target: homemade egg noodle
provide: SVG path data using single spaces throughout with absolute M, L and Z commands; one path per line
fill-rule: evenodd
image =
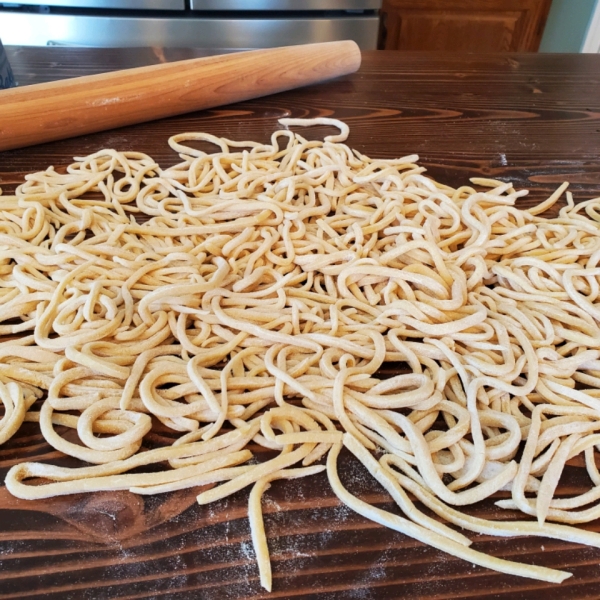
M 336 125 L 341 133 L 312 142 L 286 129 L 274 132 L 269 143 L 236 142 L 203 133 L 183 133 L 168 140 L 182 162 L 165 170 L 143 153 L 106 150 L 78 159 L 62 173 L 51 168 L 28 176 L 15 195 L 0 198 L 0 399 L 4 407 L 0 443 L 14 435 L 24 421 L 36 421 L 52 448 L 89 464 L 76 469 L 28 461 L 10 468 L 5 485 L 16 496 L 27 500 L 106 489 L 152 494 L 199 486 L 198 502 L 205 505 L 250 486 L 249 517 L 262 585 L 271 590 L 271 567 L 260 499 L 273 480 L 305 477 L 325 470 L 337 498 L 365 517 L 470 562 L 502 572 L 561 583 L 570 573 L 496 558 L 471 549 L 467 531 L 502 536 L 543 536 L 600 547 L 600 534 L 572 526 L 600 518 L 600 473 L 596 464 L 600 438 L 600 199 L 575 204 L 567 191 L 566 206 L 544 218 L 565 192 L 566 183 L 536 208 L 522 210 L 515 205 L 524 194 L 509 183 L 479 178 L 456 190 L 428 178 L 414 155 L 391 160 L 371 159 L 345 146 L 349 127 L 334 119 L 281 119 L 282 126 Z M 398 514 L 370 505 L 348 491 L 338 477 L 337 460 L 344 445 L 397 502 Z M 472 517 L 461 508 L 489 497 L 502 489 L 511 495 L 495 504 L 536 519 L 493 521 Z M 577 456 L 590 478 L 589 491 L 573 497 L 554 495 L 566 463 Z M 154 425 L 172 433 L 173 445 L 150 444 L 146 438 Z M 196 140 L 215 144 L 213 154 L 194 149 Z M 397 363 L 393 376 L 380 374 L 383 363 Z M 268 459 L 252 454 L 257 445 L 269 449 Z

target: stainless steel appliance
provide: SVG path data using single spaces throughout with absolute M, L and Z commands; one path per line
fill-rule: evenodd
M 38 46 L 47 45 L 69 45 L 99 47 L 122 47 L 145 46 L 250 49 L 345 39 L 354 39 L 362 49 L 376 49 L 379 23 L 378 16 L 381 0 L 41 0 L 22 0 L 17 4 L 0 2 L 0 37 L 5 44 Z

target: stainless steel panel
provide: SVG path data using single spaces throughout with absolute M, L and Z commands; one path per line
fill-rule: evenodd
M 251 0 L 191 0 L 191 10 L 233 10 L 256 11 L 260 10 L 277 11 L 327 10 L 376 10 L 381 8 L 382 0 Z
M 146 10 L 185 10 L 185 0 L 14 0 L 14 2 L 23 5 L 27 5 L 80 8 L 113 9 Z
M 98 47 L 134 47 L 147 46 L 250 49 L 349 39 L 355 40 L 361 48 L 367 50 L 376 48 L 378 31 L 378 18 L 374 16 L 349 16 L 338 18 L 280 18 L 232 19 L 201 17 L 195 18 L 183 18 L 175 16 L 168 18 L 77 16 L 12 12 L 0 12 L 0 37 L 6 45 L 42 46 L 52 44 Z

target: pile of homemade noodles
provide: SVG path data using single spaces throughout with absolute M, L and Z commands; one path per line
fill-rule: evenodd
M 197 500 L 204 505 L 252 485 L 248 512 L 263 585 L 271 589 L 271 570 L 260 505 L 262 495 L 272 480 L 298 478 L 326 470 L 332 488 L 343 502 L 364 516 L 466 560 L 503 572 L 560 583 L 569 573 L 511 562 L 472 551 L 468 537 L 420 511 L 410 499 L 414 497 L 446 521 L 466 530 L 505 536 L 541 535 L 600 547 L 600 535 L 568 526 L 600 517 L 600 474 L 595 462 L 600 436 L 600 199 L 575 205 L 570 195 L 555 219 L 537 216 L 557 203 L 566 185 L 535 209 L 521 210 L 514 205 L 524 193 L 498 181 L 475 179 L 472 187 L 450 188 L 425 177 L 415 155 L 393 160 L 370 159 L 344 145 L 349 128 L 338 120 L 287 120 L 282 125 L 332 124 L 342 132 L 317 143 L 286 130 L 274 132 L 270 144 L 231 141 L 196 132 L 174 136 L 169 142 L 183 162 L 165 170 L 143 153 L 104 150 L 77 160 L 63 174 L 51 169 L 28 176 L 14 196 L 3 196 L 0 214 L 0 334 L 11 336 L 0 345 L 1 442 L 13 436 L 23 421 L 37 421 L 46 440 L 56 449 L 93 465 L 76 469 L 26 462 L 10 469 L 5 484 L 16 497 L 31 499 L 88 491 L 124 489 L 147 495 L 214 483 Z M 335 467 L 341 446 L 346 446 L 396 501 L 404 517 L 376 508 L 346 491 Z M 537 518 L 519 522 L 493 522 L 468 516 L 456 508 L 480 501 L 500 490 L 511 490 L 512 497 L 496 504 Z M 554 497 L 565 462 L 580 454 L 591 480 L 590 490 L 576 497 Z M 146 449 L 143 442 L 155 419 L 180 435 L 171 446 Z M 275 451 L 276 458 L 257 463 L 248 447 L 251 442 Z M 377 376 L 385 362 L 405 363 L 391 379 Z M 217 152 L 207 154 L 186 144 L 197 139 L 214 143 Z M 155 462 L 164 467 L 151 473 L 127 471 Z

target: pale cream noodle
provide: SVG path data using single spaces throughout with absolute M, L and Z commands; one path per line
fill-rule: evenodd
M 165 169 L 143 153 L 105 150 L 77 159 L 68 168 L 29 174 L 13 196 L 2 196 L 0 215 L 0 373 L 0 443 L 14 436 L 23 422 L 37 422 L 49 445 L 89 464 L 74 469 L 27 461 L 10 468 L 5 484 L 16 497 L 30 499 L 101 490 L 125 490 L 144 495 L 197 487 L 199 504 L 210 503 L 250 486 L 249 515 L 262 585 L 270 591 L 273 577 L 260 499 L 272 483 L 325 472 L 338 498 L 363 516 L 468 561 L 506 573 L 560 583 L 570 573 L 499 559 L 471 549 L 469 537 L 449 527 L 506 537 L 542 536 L 600 547 L 600 535 L 571 526 L 600 517 L 600 478 L 596 453 L 600 447 L 600 198 L 577 204 L 567 191 L 567 205 L 555 210 L 567 184 L 536 208 L 520 209 L 517 202 L 525 194 L 506 182 L 479 178 L 457 190 L 428 178 L 415 155 L 392 159 L 370 158 L 346 146 L 349 126 L 335 119 L 285 119 L 267 143 L 229 140 L 206 133 L 182 133 L 168 141 L 181 162 Z M 338 455 L 344 445 L 395 501 L 403 517 L 371 506 L 346 489 L 337 472 Z M 509 490 L 512 498 L 496 503 L 537 519 L 507 522 L 478 519 L 458 510 L 502 491 Z M 555 493 L 566 463 L 579 456 L 589 475 L 590 489 L 571 499 Z M 313 142 L 288 129 L 308 125 L 337 128 L 341 132 Z M 173 443 L 153 446 L 148 435 L 158 427 Z M 443 523 L 425 514 L 414 498 L 442 518 Z M 196 148 L 198 141 L 215 145 L 212 154 Z M 381 374 L 387 363 L 397 363 L 392 377 Z

